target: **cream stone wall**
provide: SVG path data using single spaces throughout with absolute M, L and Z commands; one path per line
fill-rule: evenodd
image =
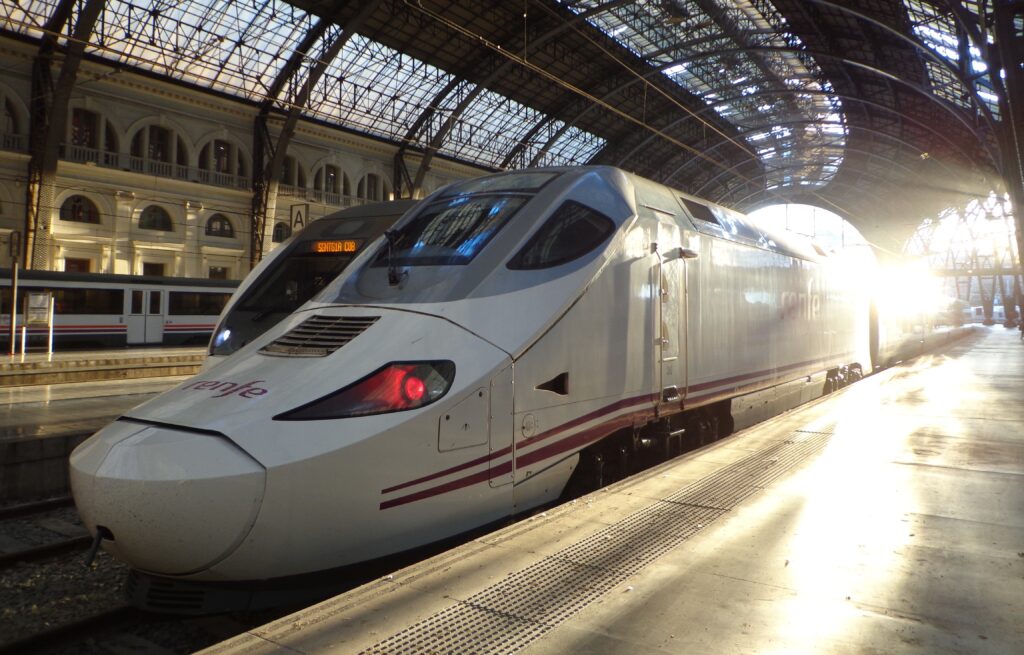
M 69 259 L 89 261 L 92 272 L 140 274 L 144 264 L 163 264 L 166 275 L 208 278 L 212 267 L 227 269 L 229 278 L 242 278 L 249 270 L 253 128 L 257 105 L 90 60 L 82 63 L 69 108 L 67 133 L 59 164 L 55 199 L 40 226 L 46 259 L 35 267 L 63 271 Z M 392 165 L 397 146 L 310 121 L 300 121 L 287 153 L 302 170 L 305 186 L 283 185 L 273 199 L 264 242 L 266 253 L 276 245 L 271 239 L 275 223 L 290 223 L 294 208 L 301 208 L 307 222 L 348 206 L 392 197 Z M 0 267 L 9 267 L 11 232 L 24 232 L 31 66 L 35 48 L 32 44 L 0 36 L 0 135 Z M 435 158 L 425 183 L 425 193 L 454 181 L 484 173 L 480 169 Z M 90 148 L 72 143 L 72 117 L 76 108 L 97 116 L 97 148 Z M 60 207 L 75 195 L 88 199 L 99 211 L 99 223 L 62 220 Z M 142 130 L 139 143 L 145 147 L 152 134 L 169 134 L 170 162 L 148 157 L 150 150 L 132 151 L 133 140 Z M 141 229 L 138 222 L 142 212 L 154 204 L 164 209 L 171 218 L 171 230 Z M 317 173 L 329 165 L 335 167 L 342 177 L 337 194 L 316 188 Z M 230 150 L 231 172 L 217 172 L 208 165 L 216 143 Z M 234 233 L 232 237 L 206 234 L 207 221 L 216 214 L 228 218 Z M 380 181 L 374 193 L 357 194 L 368 174 Z M 273 115 L 268 125 L 274 139 L 284 118 Z M 205 168 L 200 155 L 207 154 Z

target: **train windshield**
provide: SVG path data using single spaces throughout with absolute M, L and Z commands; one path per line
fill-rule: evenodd
M 518 209 L 529 199 L 525 196 L 501 194 L 483 194 L 470 196 L 459 195 L 445 198 L 426 207 L 411 221 L 388 235 L 388 239 L 370 266 L 429 266 L 462 265 L 469 263 Z
M 348 254 L 317 249 L 319 241 L 301 242 L 271 273 L 269 277 L 253 288 L 251 293 L 244 297 L 238 305 L 238 309 L 256 311 L 251 320 L 257 321 L 270 314 L 290 314 L 337 276 L 352 260 L 356 246 Z
M 558 175 L 552 172 L 523 172 L 475 179 L 452 185 L 440 194 L 440 198 L 421 210 L 416 217 L 388 234 L 387 240 L 370 265 L 370 267 L 467 265 L 521 207 L 542 187 Z

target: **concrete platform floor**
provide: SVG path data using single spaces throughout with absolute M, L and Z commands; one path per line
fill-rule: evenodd
M 564 505 L 208 649 L 207 653 L 651 653 L 959 653 L 1024 654 L 1024 346 L 1013 331 L 991 330 L 966 338 L 945 351 L 884 372 L 834 394 L 577 501 Z

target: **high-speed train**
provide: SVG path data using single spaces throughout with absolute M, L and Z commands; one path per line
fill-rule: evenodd
M 227 303 L 210 340 L 206 368 L 239 349 L 297 309 L 336 277 L 364 247 L 368 246 L 406 212 L 418 203 L 414 200 L 398 200 L 354 206 L 325 216 L 312 222 L 268 254 L 246 277 Z
M 670 453 L 679 435 L 709 440 L 731 431 L 730 402 L 789 384 L 813 384 L 818 395 L 868 372 L 880 347 L 860 262 L 762 227 L 737 213 L 609 166 L 516 171 L 457 183 L 433 193 L 369 248 L 310 301 L 214 367 L 129 412 L 88 439 L 71 456 L 71 485 L 82 519 L 106 549 L 141 573 L 168 582 L 262 581 L 333 569 L 425 545 L 552 501 L 568 486 L 612 477 L 625 460 L 655 449 Z

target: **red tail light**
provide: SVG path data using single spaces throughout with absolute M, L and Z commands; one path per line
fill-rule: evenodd
M 430 404 L 440 398 L 448 391 L 454 378 L 455 366 L 452 361 L 432 361 L 428 362 L 398 362 L 388 364 L 360 380 L 340 390 L 300 407 L 274 417 L 274 420 L 312 420 L 356 417 L 414 409 Z

